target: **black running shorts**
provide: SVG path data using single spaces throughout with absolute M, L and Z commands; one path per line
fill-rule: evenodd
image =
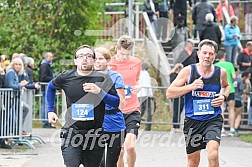
M 223 121 L 223 119 L 221 115 L 218 115 L 218 116 L 209 120 L 202 121 L 185 118 L 184 123 L 184 129 L 183 129 L 185 137 L 186 148 L 187 154 L 189 154 L 199 150 L 204 149 L 206 148 L 206 144 L 211 140 L 217 141 L 220 145 L 221 136 L 221 132 Z
M 138 111 L 133 111 L 133 112 L 125 114 L 123 114 L 124 116 L 126 127 L 126 133 L 132 133 L 136 135 L 137 137 L 138 135 L 138 130 L 140 126 L 141 119 L 140 112 Z

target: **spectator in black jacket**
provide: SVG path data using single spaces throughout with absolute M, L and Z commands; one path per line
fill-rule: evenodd
M 251 62 L 252 48 L 252 41 L 249 41 L 248 43 L 247 41 L 246 48 L 243 49 L 239 54 L 237 60 L 237 65 L 239 66 L 239 70 L 242 74 L 242 72 L 250 70 L 251 66 Z
M 0 65 L 0 88 L 4 88 L 6 86 L 5 77 L 5 72 L 3 68 L 2 69 Z M 0 140 L 0 148 L 12 149 L 10 148 L 12 148 L 10 144 L 9 145 L 7 139 L 3 138 L 1 139 Z M 0 97 L 0 112 L 2 108 L 2 98 L 3 98 L 1 94 Z M 4 113 L 0 114 L 0 119 L 2 120 L 4 116 Z M 3 127 L 0 127 L 1 130 Z
M 51 66 L 53 58 L 53 54 L 50 52 L 46 52 L 44 55 L 44 59 L 40 62 L 39 67 L 39 82 L 47 82 L 51 81 L 54 77 L 54 74 L 52 69 Z M 45 93 L 46 87 L 43 83 L 41 86 L 42 101 L 41 102 L 41 112 L 42 124 L 43 128 L 52 128 L 52 126 L 48 123 L 47 110 L 45 106 L 45 104 L 46 98 L 45 100 L 46 95 Z
M 212 13 L 208 13 L 205 18 L 206 22 L 203 24 L 203 28 L 202 32 L 200 36 L 200 41 L 205 40 L 203 39 L 208 39 L 212 40 L 216 42 L 218 46 L 218 50 L 220 48 L 221 42 L 221 37 L 222 35 L 218 25 L 214 22 L 213 23 L 214 17 Z
M 4 88 L 6 86 L 5 77 L 5 73 L 4 69 L 0 67 L 0 88 Z
M 49 82 L 52 78 L 53 80 L 54 76 L 53 71 L 51 67 L 53 58 L 53 54 L 51 52 L 47 52 L 46 54 L 45 52 L 44 59 L 40 62 L 39 67 L 39 81 L 42 82 Z
M 27 66 L 26 70 L 30 80 L 31 82 L 35 81 L 33 79 L 34 65 L 34 59 L 30 57 L 27 57 Z
M 195 24 L 195 27 L 194 38 L 196 38 L 200 37 L 203 27 L 203 23 L 205 22 L 205 18 L 206 14 L 211 13 L 213 14 L 214 18 L 214 22 L 216 22 L 216 14 L 214 5 L 206 0 L 201 0 L 201 2 L 198 2 L 193 8 L 192 12 L 192 16 L 193 24 Z M 199 35 L 199 36 L 197 35 L 198 33 Z
M 189 6 L 192 7 L 192 1 L 190 0 L 170 0 L 170 7 L 173 11 L 173 15 L 174 19 L 173 17 L 174 26 L 178 25 L 177 24 L 177 22 L 176 21 L 178 16 L 183 16 L 185 19 L 185 26 L 187 26 L 187 1 L 189 2 Z

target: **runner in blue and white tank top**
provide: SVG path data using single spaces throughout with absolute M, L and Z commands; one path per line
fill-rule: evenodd
M 221 107 L 213 107 L 210 102 L 214 99 L 215 95 L 219 93 L 221 89 L 220 78 L 221 74 L 221 70 L 220 67 L 214 66 L 214 70 L 211 76 L 207 77 L 202 77 L 202 80 L 204 84 L 203 88 L 201 89 L 192 90 L 192 91 L 185 94 L 185 116 L 188 118 L 196 120 L 202 120 L 202 121 L 211 119 L 221 114 Z M 193 83 L 195 80 L 201 77 L 197 69 L 197 66 L 194 64 L 195 65 L 191 65 L 191 70 L 190 79 L 188 83 L 189 84 Z
M 199 49 L 197 53 L 199 59 L 199 63 L 188 66 L 182 69 L 175 80 L 171 84 L 166 93 L 167 98 L 176 98 L 185 95 L 184 102 L 185 100 L 185 110 L 184 131 L 186 146 L 188 166 L 199 166 L 200 154 L 201 149 L 205 149 L 207 146 L 208 152 L 208 158 L 209 166 L 219 166 L 218 154 L 223 120 L 221 114 L 221 106 L 229 95 L 230 89 L 227 79 L 227 74 L 225 69 L 214 66 L 213 63 L 216 57 L 216 52 L 218 49 L 217 44 L 213 41 L 207 39 L 200 42 L 198 46 Z

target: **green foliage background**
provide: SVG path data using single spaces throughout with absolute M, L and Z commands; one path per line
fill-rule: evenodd
M 105 2 L 109 2 L 109 0 L 0 0 L 0 54 L 7 54 L 10 60 L 13 52 L 24 53 L 35 59 L 35 68 L 37 68 L 39 62 L 43 57 L 43 53 L 50 51 L 54 54 L 54 64 L 53 66 L 56 73 L 62 71 L 68 67 L 60 65 L 59 60 L 72 59 L 74 50 L 82 44 L 88 44 L 92 45 L 95 41 L 97 37 L 85 36 L 83 31 L 87 30 L 102 29 L 99 24 L 99 17 L 98 12 L 104 12 L 104 8 Z M 80 35 L 74 35 L 75 30 L 79 30 Z M 35 80 L 38 74 L 35 71 Z

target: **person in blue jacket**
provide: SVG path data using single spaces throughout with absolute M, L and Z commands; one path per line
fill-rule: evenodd
M 74 63 L 76 68 L 61 73 L 57 77 L 50 81 L 47 90 L 48 118 L 49 122 L 54 124 L 59 120 L 55 112 L 54 114 L 54 102 L 56 89 L 63 89 L 66 96 L 67 110 L 65 114 L 65 123 L 61 131 L 60 136 L 62 139 L 62 143 L 61 147 L 64 164 L 68 167 L 79 167 L 80 164 L 90 167 L 99 167 L 101 161 L 103 156 L 105 145 L 103 141 L 105 136 L 102 133 L 102 127 L 105 111 L 105 103 L 115 108 L 119 107 L 119 98 L 109 75 L 100 71 L 94 71 L 93 67 L 95 59 L 95 52 L 87 45 L 83 45 L 76 50 L 74 54 Z
M 105 115 L 104 117 L 103 128 L 104 133 L 110 136 L 108 140 L 106 140 L 107 146 L 107 152 L 106 156 L 104 153 L 103 159 L 101 163 L 101 167 L 105 167 L 107 166 L 112 167 L 116 167 L 117 161 L 118 160 L 122 144 L 123 144 L 125 134 L 124 131 L 126 127 L 125 128 L 125 123 L 123 115 L 121 111 L 119 110 L 124 107 L 125 97 L 124 82 L 122 76 L 118 73 L 112 70 L 109 70 L 108 64 L 111 58 L 111 55 L 109 51 L 105 48 L 100 47 L 95 49 L 96 59 L 95 66 L 94 66 L 96 70 L 104 71 L 104 72 L 108 73 L 112 80 L 119 96 L 120 97 L 120 101 L 118 109 L 107 104 L 106 105 L 105 109 L 106 109 Z
M 29 82 L 25 74 L 23 61 L 22 60 L 21 58 L 16 58 L 12 60 L 11 68 L 7 71 L 6 76 L 6 86 L 7 88 L 11 88 L 15 90 L 21 90 L 22 88 L 31 89 L 39 89 L 40 87 L 41 86 L 37 83 L 33 83 Z M 29 107 L 27 103 L 23 102 L 23 123 L 29 111 Z M 16 91 L 16 96 L 14 97 L 20 98 L 18 91 Z
M 225 37 L 224 43 L 225 49 L 227 56 L 227 61 L 232 62 L 230 63 L 235 64 L 235 58 L 238 51 L 238 48 L 240 44 L 240 41 L 242 37 L 239 26 L 238 25 L 238 17 L 234 16 L 233 15 L 230 19 L 230 24 L 227 24 L 224 29 Z

